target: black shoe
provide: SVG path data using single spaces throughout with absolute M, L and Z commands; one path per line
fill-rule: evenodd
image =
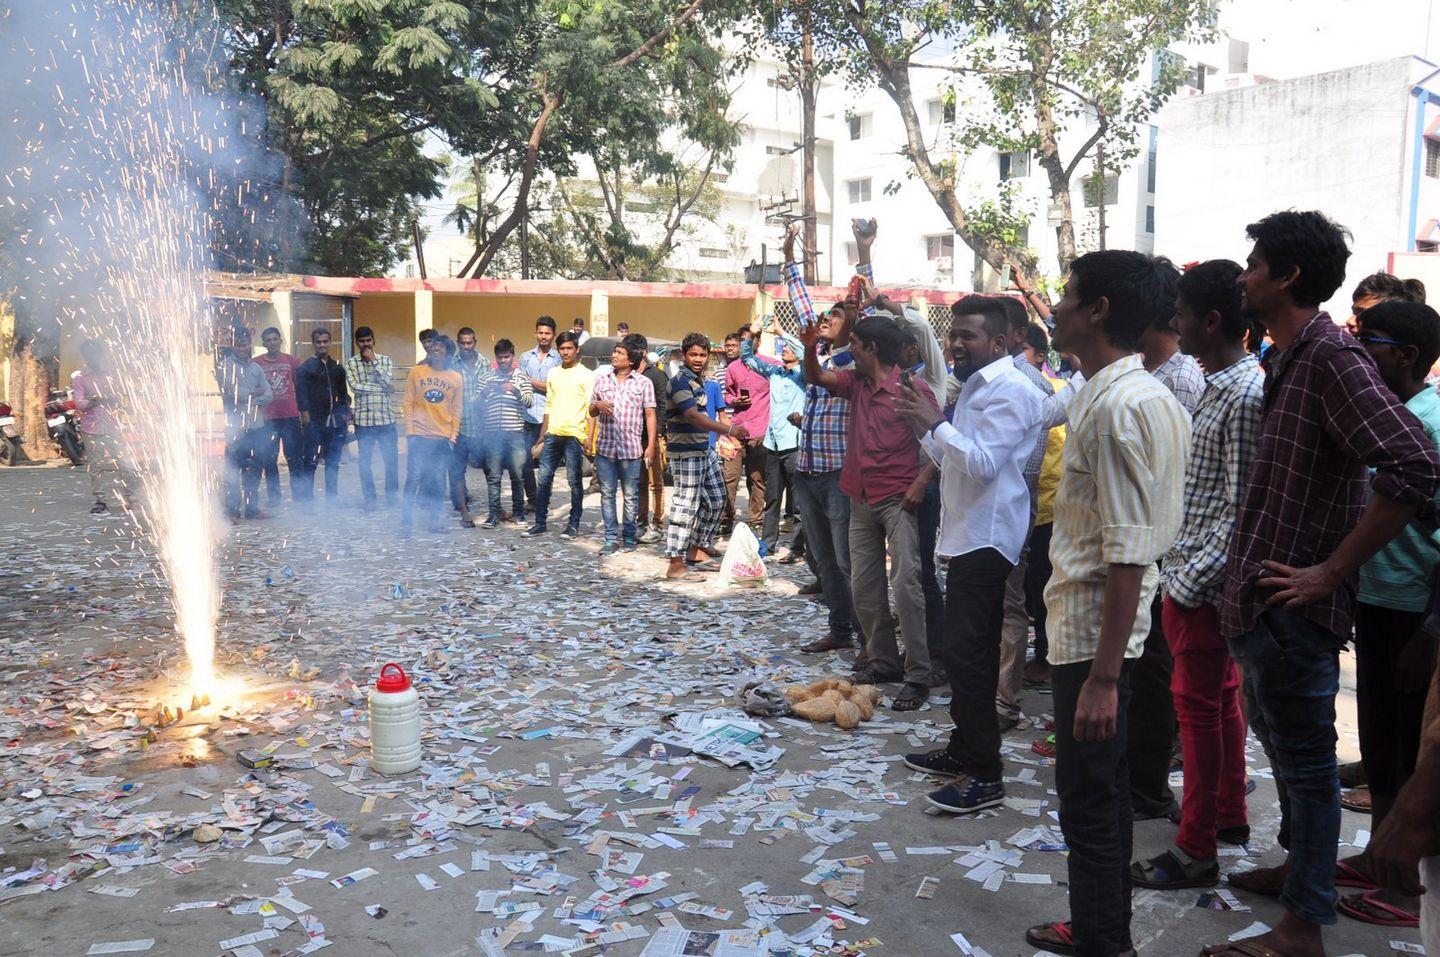
M 544 524 L 535 524 L 521 533 L 525 537 L 535 537 L 546 534 L 548 530 Z
M 498 517 L 492 515 L 492 516 L 487 517 L 480 527 L 486 529 L 495 529 L 500 525 Z
M 953 778 L 966 773 L 958 760 L 945 748 L 939 748 L 927 752 L 909 753 L 904 756 L 904 765 L 910 769 L 937 776 Z
M 823 588 L 818 578 L 802 586 L 797 590 L 797 594 L 808 596 L 819 595 L 823 594 Z
M 869 661 L 863 664 L 857 663 L 849 679 L 852 684 L 875 684 L 899 682 L 904 679 L 902 673 L 882 673 L 876 670 Z
M 1251 834 L 1248 824 L 1217 828 L 1216 837 L 1218 841 L 1234 846 L 1243 846 L 1248 845 Z
M 928 794 L 925 800 L 932 806 L 951 813 L 972 813 L 1003 803 L 1005 796 L 1003 783 L 999 781 L 981 781 L 962 774 L 952 782 Z
M 568 526 L 560 533 L 560 537 L 567 539 L 574 539 L 579 533 L 579 528 L 574 526 Z
M 1179 804 L 1173 800 L 1169 804 L 1158 808 L 1134 806 L 1132 800 L 1132 810 L 1133 820 L 1140 821 L 1168 818 L 1172 813 L 1179 814 Z

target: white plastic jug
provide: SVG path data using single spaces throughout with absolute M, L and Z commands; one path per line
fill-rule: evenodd
M 406 773 L 417 769 L 421 760 L 421 725 L 417 693 L 402 667 L 395 663 L 387 663 L 382 668 L 374 689 L 369 696 L 369 718 L 372 749 L 371 768 L 379 773 L 389 775 Z

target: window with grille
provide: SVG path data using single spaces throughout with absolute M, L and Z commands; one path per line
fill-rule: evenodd
M 932 261 L 943 258 L 954 258 L 954 234 L 944 234 L 926 237 L 926 248 L 927 258 Z
M 1424 172 L 1427 177 L 1440 178 L 1440 140 L 1427 138 L 1425 142 L 1425 149 Z
M 1112 174 L 1104 176 L 1103 194 L 1094 176 L 1085 176 L 1082 181 L 1082 188 L 1086 208 L 1098 208 L 1101 204 L 1103 195 L 1103 204 L 1107 206 L 1118 204 L 1118 175 Z

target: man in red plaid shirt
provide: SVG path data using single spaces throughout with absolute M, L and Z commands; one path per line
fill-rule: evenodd
M 1335 699 L 1339 685 L 1339 652 L 1351 634 L 1358 569 L 1423 510 L 1430 512 L 1440 477 L 1440 458 L 1418 420 L 1385 385 L 1364 348 L 1319 308 L 1342 284 L 1348 252 L 1345 232 L 1319 212 L 1284 211 L 1246 227 L 1254 245 L 1240 279 L 1246 316 L 1263 322 L 1275 344 L 1262 361 L 1266 371 L 1258 453 L 1241 497 L 1228 557 L 1220 626 L 1242 671 L 1250 721 L 1273 766 L 1282 814 L 1279 841 L 1290 852 L 1286 864 L 1230 876 L 1235 887 L 1280 898 L 1287 912 L 1273 931 L 1241 942 L 1206 948 L 1207 955 L 1275 954 L 1287 957 L 1323 956 L 1322 926 L 1336 922 L 1337 847 L 1341 822 L 1335 748 Z
M 650 380 L 636 370 L 644 357 L 642 349 L 628 349 L 623 340 L 613 348 L 611 368 L 597 375 L 590 404 L 590 413 L 597 419 L 596 469 L 600 486 L 605 540 L 600 554 L 611 555 L 621 547 L 632 549 L 636 546 L 641 462 L 653 460 L 656 437 L 656 397 Z M 617 517 L 616 496 L 617 484 L 623 496 L 623 532 Z

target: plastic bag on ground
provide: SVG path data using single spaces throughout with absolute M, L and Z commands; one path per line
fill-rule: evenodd
M 747 523 L 737 521 L 722 560 L 719 574 L 723 582 L 736 585 L 758 586 L 766 584 L 768 573 L 761 555 L 760 543 Z
M 765 717 L 781 717 L 791 713 L 791 704 L 782 692 L 772 682 L 755 680 L 746 684 L 737 695 L 741 707 L 748 715 Z

